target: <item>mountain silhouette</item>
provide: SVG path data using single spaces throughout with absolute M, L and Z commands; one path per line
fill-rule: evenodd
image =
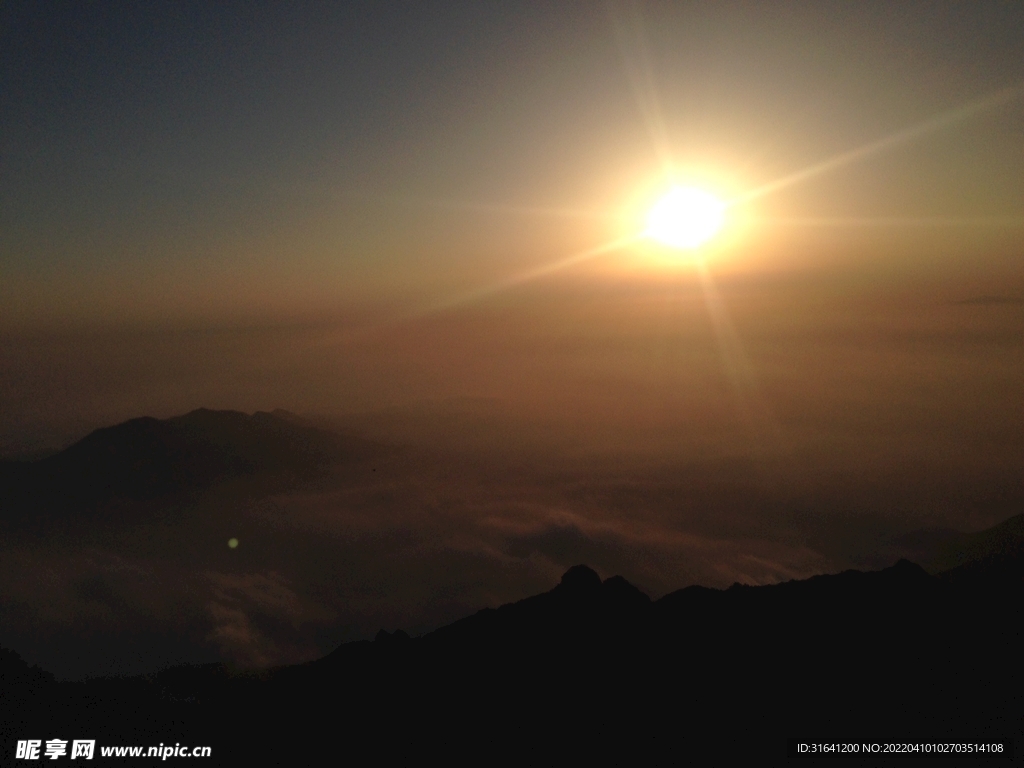
M 263 482 L 273 478 L 285 484 L 315 478 L 337 462 L 357 460 L 377 454 L 383 447 L 372 442 L 319 429 L 285 411 L 246 413 L 200 409 L 165 421 L 149 417 L 136 418 L 112 427 L 99 429 L 57 454 L 32 462 L 0 461 L 0 507 L 8 520 L 25 514 L 36 517 L 50 513 L 82 512 L 112 500 L 151 501 L 178 495 L 194 495 L 218 483 L 232 478 L 259 477 Z
M 999 591 L 1010 585 L 1024 585 L 1024 514 L 1019 514 L 985 531 L 964 535 L 946 543 L 935 560 L 940 566 L 947 566 L 939 575 L 946 581 L 963 586 L 971 586 L 979 590 L 985 589 Z
M 420 637 L 382 630 L 373 641 L 348 642 L 318 661 L 251 674 L 232 673 L 223 666 L 182 667 L 139 678 L 56 684 L 38 676 L 3 704 L 17 734 L 85 733 L 103 743 L 156 743 L 171 738 L 213 746 L 219 764 L 316 759 L 322 754 L 373 755 L 389 762 L 442 753 L 450 758 L 554 760 L 588 755 L 645 762 L 755 760 L 764 765 L 784 760 L 786 740 L 993 740 L 1019 737 L 1022 710 L 1019 636 L 1024 593 L 1018 580 L 993 588 L 998 572 L 983 584 L 933 576 L 906 560 L 877 572 L 850 571 L 768 586 L 735 585 L 723 590 L 689 586 L 653 601 L 620 576 L 603 580 L 586 565 L 571 567 L 551 591 L 493 609 L 485 609 Z

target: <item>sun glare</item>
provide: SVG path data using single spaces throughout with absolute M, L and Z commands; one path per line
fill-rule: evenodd
M 713 195 L 699 188 L 675 186 L 663 196 L 649 212 L 645 234 L 658 242 L 679 249 L 694 249 L 707 242 L 718 233 L 724 224 L 725 204 Z

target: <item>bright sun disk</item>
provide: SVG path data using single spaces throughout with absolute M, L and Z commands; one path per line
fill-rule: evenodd
M 659 242 L 678 249 L 693 249 L 710 240 L 723 226 L 725 214 L 725 204 L 713 195 L 699 188 L 675 186 L 654 205 L 648 215 L 645 235 Z

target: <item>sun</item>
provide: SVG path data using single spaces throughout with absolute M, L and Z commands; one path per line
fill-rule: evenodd
M 679 249 L 694 249 L 707 242 L 719 232 L 725 221 L 725 204 L 712 194 L 699 188 L 674 186 L 653 207 L 648 214 L 645 235 L 663 244 Z

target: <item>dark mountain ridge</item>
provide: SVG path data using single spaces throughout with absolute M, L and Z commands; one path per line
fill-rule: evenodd
M 786 738 L 864 740 L 993 740 L 1020 737 L 1022 671 L 1018 659 L 1024 589 L 1019 581 L 963 582 L 932 576 L 913 563 L 902 561 L 879 572 L 851 571 L 763 587 L 735 585 L 725 591 L 691 586 L 653 601 L 620 576 L 602 580 L 587 566 L 574 566 L 551 591 L 469 616 L 418 638 L 382 630 L 375 640 L 347 643 L 319 661 L 252 674 L 232 674 L 221 665 L 177 668 L 140 678 L 54 684 L 20 669 L 21 678 L 35 680 L 5 705 L 21 733 L 82 731 L 111 743 L 155 743 L 167 739 L 167 723 L 175 723 L 175 739 L 213 745 L 222 765 L 314 755 L 318 738 L 330 733 L 352 756 L 383 748 L 390 757 L 500 749 L 545 762 L 558 750 L 616 753 L 634 760 L 735 757 L 771 762 L 783 758 Z
M 929 564 L 947 580 L 959 582 L 970 580 L 992 581 L 995 585 L 1008 581 L 1021 581 L 1024 576 L 1024 513 L 1014 516 L 991 528 L 973 534 L 963 534 L 944 543 Z
M 192 496 L 220 482 L 235 478 L 256 477 L 277 479 L 286 485 L 320 476 L 334 463 L 363 459 L 381 453 L 383 446 L 358 438 L 344 436 L 314 427 L 288 411 L 246 413 L 200 409 L 181 416 L 161 420 L 149 417 L 136 418 L 111 427 L 99 429 L 55 455 L 32 462 L 0 461 L 0 509 L 5 518 L 87 511 L 112 500 L 151 501 L 178 495 Z
M 552 590 L 466 617 L 419 637 L 381 630 L 375 641 L 347 642 L 316 662 L 241 674 L 220 664 L 178 667 L 139 677 L 62 682 L 6 652 L 1 654 L 3 755 L 14 754 L 11 739 L 87 736 L 107 745 L 176 741 L 216 745 L 215 764 L 312 761 L 327 734 L 338 749 L 405 759 L 431 753 L 482 755 L 516 752 L 532 762 L 552 762 L 551 743 L 578 756 L 582 751 L 619 752 L 632 762 L 740 757 L 768 764 L 783 758 L 785 739 L 1019 739 L 1024 711 L 1019 647 L 1024 608 L 1022 515 L 978 534 L 944 535 L 939 544 L 958 547 L 937 576 L 906 560 L 876 572 L 849 571 L 767 586 L 686 587 L 654 601 L 619 575 L 603 580 L 587 566 L 571 567 Z M 59 454 L 35 462 L 0 462 L 0 522 L 57 518 L 90 520 L 95 511 L 125 499 L 133 513 L 234 480 L 259 477 L 283 488 L 318 476 L 337 464 L 377 456 L 385 447 L 314 428 L 291 414 L 199 410 L 173 419 L 137 419 L 94 432 Z

